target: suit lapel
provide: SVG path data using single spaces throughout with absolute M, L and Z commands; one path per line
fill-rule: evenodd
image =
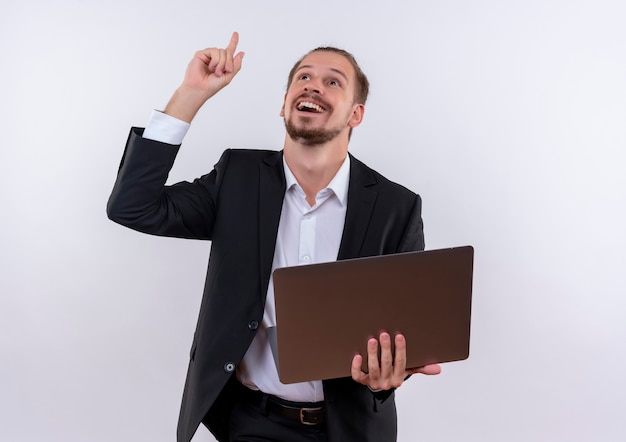
M 345 222 L 344 229 L 338 255 L 338 260 L 359 257 L 362 246 L 375 204 L 377 193 L 372 187 L 376 184 L 376 180 L 370 169 L 351 155 L 350 179 L 348 193 L 348 203 Z
M 272 264 L 279 224 L 286 185 L 282 159 L 282 152 L 278 152 L 261 163 L 259 190 L 260 194 L 259 200 L 260 204 L 259 211 L 259 245 L 260 255 L 259 259 L 262 291 L 263 297 L 267 292 Z

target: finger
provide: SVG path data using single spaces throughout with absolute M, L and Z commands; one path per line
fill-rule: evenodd
M 230 50 L 225 50 L 225 59 L 224 72 L 229 73 L 233 72 L 234 68 L 233 59 L 233 52 L 229 51 Z
M 229 43 L 226 48 L 226 51 L 230 53 L 231 55 L 235 53 L 239 40 L 239 35 L 237 32 L 233 32 Z
M 368 358 L 368 372 L 369 378 L 375 382 L 380 378 L 380 370 L 378 352 L 378 342 L 374 337 L 368 340 L 367 348 Z
M 242 66 L 242 61 L 244 57 L 245 53 L 244 52 L 240 52 L 234 57 L 233 61 L 234 69 L 233 74 L 237 74 L 240 70 Z
M 367 375 L 361 370 L 363 358 L 359 353 L 353 357 L 351 368 L 351 374 L 354 381 L 364 384 L 366 383 Z
M 393 368 L 393 378 L 403 380 L 405 376 L 406 368 L 406 341 L 405 337 L 401 334 L 397 334 L 395 337 L 395 356 Z
M 216 73 L 223 74 L 226 72 L 226 68 L 227 56 L 228 52 L 224 49 L 220 49 L 219 53 L 220 55 L 219 61 L 218 65 L 216 69 Z
M 210 51 L 210 61 L 208 64 L 208 68 L 209 72 L 212 72 L 221 75 L 221 70 L 219 74 L 217 73 L 220 62 L 220 56 L 221 50 L 220 50 L 216 48 L 212 48 Z
M 392 350 L 391 345 L 391 338 L 389 334 L 385 332 L 382 332 L 379 337 L 381 350 L 380 358 L 381 378 L 385 379 L 390 377 L 393 373 L 393 365 L 394 363 Z
M 436 375 L 441 373 L 441 369 L 440 365 L 436 364 L 431 364 L 433 365 L 428 365 L 421 368 L 419 372 L 423 374 L 430 375 Z
M 211 69 L 211 62 L 214 60 L 217 49 L 213 48 L 209 48 L 201 50 L 200 50 L 195 53 L 194 61 L 196 59 L 198 59 L 204 64 L 210 69 Z
M 442 370 L 441 369 L 440 365 L 436 364 L 430 364 L 432 365 L 428 365 L 407 370 L 405 374 L 415 374 L 436 375 L 440 374 Z
M 222 75 L 226 72 L 227 52 L 224 48 L 219 50 L 219 55 L 218 62 L 215 68 L 215 73 L 218 77 Z

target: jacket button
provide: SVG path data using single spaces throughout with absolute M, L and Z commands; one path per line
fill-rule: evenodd
M 231 362 L 227 362 L 224 366 L 224 368 L 225 372 L 230 373 L 232 373 L 235 369 L 235 364 Z
M 258 321 L 254 320 L 253 320 L 249 322 L 248 327 L 250 330 L 254 330 L 258 329 L 259 325 Z

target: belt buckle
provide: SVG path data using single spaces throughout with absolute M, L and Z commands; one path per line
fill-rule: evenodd
M 305 412 L 309 412 L 320 411 L 322 410 L 322 407 L 317 407 L 313 408 L 300 408 L 299 410 L 300 420 L 301 424 L 311 426 L 318 425 L 318 422 L 315 422 L 308 420 L 305 419 Z

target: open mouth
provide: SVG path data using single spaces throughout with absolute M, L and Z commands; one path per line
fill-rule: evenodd
M 306 112 L 317 113 L 321 113 L 325 112 L 325 109 L 319 105 L 311 102 L 305 101 L 300 101 L 296 106 L 297 110 Z

